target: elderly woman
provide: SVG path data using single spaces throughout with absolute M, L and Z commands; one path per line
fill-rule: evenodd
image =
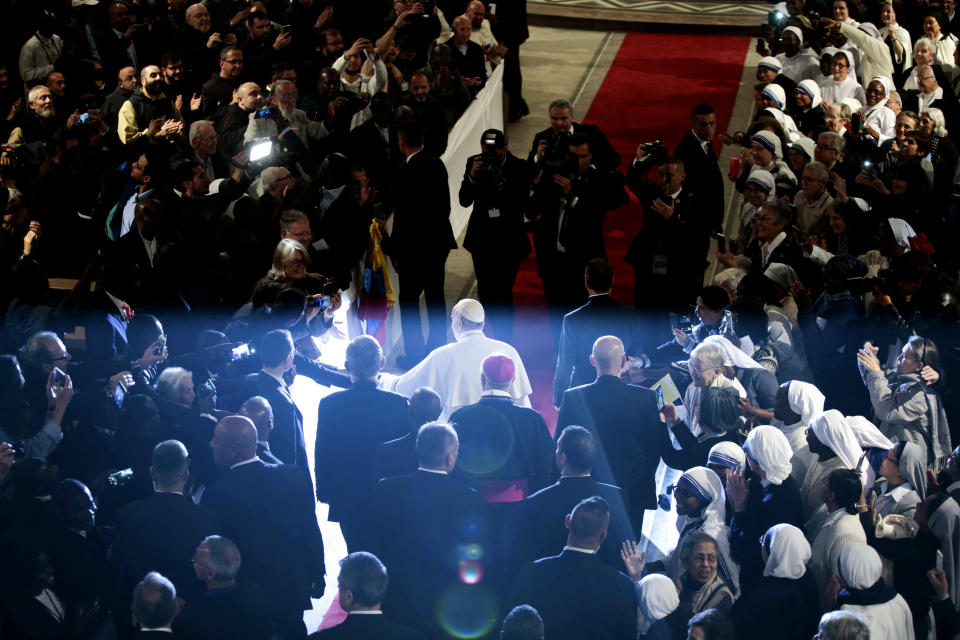
M 669 424 L 676 425 L 683 421 L 693 436 L 699 436 L 701 431 L 696 410 L 700 403 L 701 390 L 711 386 L 722 387 L 733 387 L 740 397 L 747 397 L 746 392 L 737 380 L 729 380 L 723 376 L 722 371 L 726 357 L 724 350 L 715 344 L 700 344 L 689 354 L 688 367 L 692 382 L 685 391 L 683 401 L 683 415 L 679 413 L 676 407 L 670 403 L 666 403 L 664 409 Z
M 318 274 L 307 272 L 307 268 L 310 264 L 311 260 L 305 247 L 297 241 L 291 238 L 283 238 L 277 245 L 270 270 L 255 286 L 252 299 L 259 298 L 262 291 L 268 288 L 284 289 L 294 287 L 298 288 L 308 294 L 317 294 L 321 292 L 325 279 Z
M 178 434 L 180 440 L 190 434 L 190 428 L 194 418 L 200 416 L 193 411 L 195 395 L 193 377 L 190 371 L 180 367 L 168 367 L 157 377 L 155 391 L 160 418 L 166 432 L 173 434 Z
M 739 569 L 731 556 L 728 542 L 729 530 L 725 523 L 725 494 L 719 476 L 706 467 L 694 467 L 681 475 L 674 490 L 679 538 L 677 547 L 666 557 L 650 568 L 663 569 L 669 577 L 678 578 L 684 573 L 689 557 L 683 557 L 685 541 L 690 536 L 702 533 L 714 538 L 714 569 L 734 593 L 738 591 Z
M 839 554 L 837 579 L 841 588 L 837 596 L 838 609 L 855 613 L 862 617 L 869 627 L 871 640 L 914 640 L 914 626 L 910 609 L 904 598 L 882 580 L 882 562 L 876 550 L 862 542 L 845 545 Z
M 813 539 L 810 567 L 817 584 L 817 590 L 822 608 L 828 608 L 831 604 L 827 597 L 827 587 L 836 572 L 840 553 L 849 545 L 858 543 L 866 544 L 866 537 L 858 515 L 860 509 L 866 506 L 858 504 L 863 494 L 863 488 L 859 478 L 855 472 L 849 469 L 834 469 L 820 485 L 821 497 L 827 511 L 827 516 Z M 811 537 L 809 530 L 806 537 Z
M 930 160 L 934 170 L 935 189 L 951 188 L 958 157 L 957 148 L 948 136 L 949 135 L 942 110 L 935 108 L 931 108 L 924 111 L 920 116 L 919 131 L 924 138 L 928 140 Z
M 769 372 L 760 364 L 737 347 L 728 339 L 719 335 L 705 338 L 704 344 L 717 344 L 723 349 L 726 357 L 721 371 L 727 379 L 739 381 L 746 392 L 746 398 L 740 398 L 740 413 L 750 421 L 768 422 L 773 419 L 773 411 L 778 387 L 776 376 Z
M 736 240 L 740 247 L 746 247 L 752 240 L 752 229 L 751 224 L 760 211 L 764 203 L 775 199 L 776 193 L 775 178 L 770 172 L 762 169 L 758 169 L 751 172 L 746 182 L 744 193 L 744 203 L 741 209 L 740 220 L 740 226 Z
M 721 559 L 718 541 L 709 534 L 702 532 L 694 532 L 683 539 L 679 553 L 684 569 L 683 574 L 673 579 L 679 598 L 679 606 L 674 620 L 677 625 L 682 624 L 681 630 L 686 628 L 688 621 L 697 614 L 708 609 L 716 609 L 729 612 L 734 600 L 734 590 L 723 578 L 718 569 Z
M 921 371 L 927 366 L 939 375 L 941 368 L 939 350 L 933 341 L 914 335 L 908 341 L 898 357 L 895 371 L 884 370 L 876 356 L 880 349 L 867 342 L 857 355 L 861 374 L 882 433 L 892 439 L 913 442 L 923 447 L 934 470 L 941 470 L 951 450 L 950 435 L 946 414 L 935 386 L 928 385 L 921 376 Z
M 700 394 L 695 410 L 696 423 L 700 434 L 694 437 L 690 428 L 681 422 L 675 422 L 671 430 L 681 447 L 678 451 L 672 447 L 665 430 L 661 431 L 661 455 L 665 463 L 672 468 L 681 469 L 706 464 L 711 448 L 719 442 L 726 441 L 739 444 L 742 440 L 738 430 L 740 423 L 739 396 L 737 390 L 729 386 L 719 386 L 723 380 L 717 379 L 715 385 L 705 388 Z M 676 419 L 676 409 L 671 405 L 665 405 L 663 414 L 668 423 Z
M 908 520 L 915 520 L 914 515 L 918 504 L 926 497 L 926 452 L 919 444 L 899 440 L 887 453 L 880 467 L 879 474 L 883 479 L 878 491 L 874 507 L 881 518 L 893 514 L 905 516 Z
M 812 553 L 810 545 L 799 528 L 789 524 L 776 524 L 767 530 L 760 540 L 759 551 L 763 564 L 763 576 L 757 581 L 744 586 L 743 593 L 734 605 L 731 614 L 738 630 L 740 640 L 767 640 L 772 637 L 784 640 L 808 640 L 815 631 L 820 612 L 817 602 L 816 587 L 813 577 L 806 567 L 811 558 Z
M 821 95 L 825 101 L 832 104 L 841 102 L 847 98 L 852 98 L 858 101 L 862 106 L 866 101 L 864 89 L 856 79 L 854 55 L 850 50 L 840 50 L 834 55 L 832 63 L 832 78 L 820 83 Z
M 734 510 L 731 526 L 730 544 L 733 557 L 741 565 L 741 581 L 753 581 L 760 578 L 762 563 L 756 540 L 773 525 L 783 523 L 799 526 L 803 524 L 801 517 L 802 509 L 799 487 L 790 474 L 792 470 L 791 460 L 793 453 L 786 438 L 776 427 L 763 425 L 752 429 L 744 445 L 749 468 L 757 478 L 748 482 L 745 478 L 743 469 L 729 476 L 727 484 L 727 493 Z

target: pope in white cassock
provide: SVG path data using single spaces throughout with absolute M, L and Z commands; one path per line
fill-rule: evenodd
M 482 331 L 485 316 L 483 307 L 477 300 L 463 299 L 454 306 L 451 312 L 451 326 L 456 342 L 435 349 L 420 363 L 397 379 L 394 386 L 396 392 L 408 397 L 420 387 L 429 387 L 437 392 L 443 401 L 443 411 L 438 420 L 445 421 L 458 408 L 478 402 L 482 395 L 481 372 L 483 360 L 489 355 L 502 354 L 511 358 L 515 365 L 516 373 L 509 391 L 516 405 L 530 408 L 529 396 L 532 390 L 525 368 L 516 349 L 507 343 L 486 337 Z

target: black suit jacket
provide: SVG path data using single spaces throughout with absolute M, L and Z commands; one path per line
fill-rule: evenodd
M 573 122 L 573 133 L 584 133 L 591 140 L 592 163 L 603 173 L 614 171 L 620 164 L 620 157 L 618 153 L 597 126 Z M 534 172 L 536 172 L 536 164 L 534 160 L 541 140 L 553 141 L 556 135 L 552 127 L 536 133 L 527 161 L 533 165 Z
M 554 640 L 632 640 L 637 635 L 637 601 L 635 587 L 630 578 L 605 564 L 594 555 L 564 549 L 558 556 L 543 558 L 523 567 L 518 575 L 511 605 L 529 604 L 539 612 L 544 622 L 544 637 Z
M 473 206 L 464 240 L 463 247 L 475 255 L 490 255 L 517 265 L 531 253 L 531 244 L 525 225 L 525 207 L 529 194 L 529 176 L 527 164 L 507 151 L 502 168 L 502 180 L 494 184 L 469 177 L 475 155 L 468 158 L 459 193 L 459 201 L 462 206 Z M 496 215 L 490 213 L 495 209 Z
M 379 540 L 375 546 L 377 556 L 392 569 L 393 578 L 383 610 L 397 620 L 419 626 L 433 619 L 437 600 L 445 587 L 461 583 L 458 571 L 463 545 L 477 543 L 484 549 L 485 573 L 490 573 L 495 556 L 488 541 L 487 506 L 480 494 L 453 476 L 418 470 L 412 474 L 382 479 L 373 491 L 373 508 Z
M 683 161 L 686 176 L 684 187 L 698 196 L 698 203 L 703 210 L 703 214 L 712 230 L 721 231 L 724 209 L 724 179 L 718 164 L 712 140 L 707 146 L 707 153 L 704 152 L 699 139 L 692 131 L 688 131 L 675 150 L 674 156 Z
M 271 451 L 269 447 L 269 442 L 265 443 L 257 442 L 257 456 L 267 464 L 273 464 L 277 465 L 284 463 L 276 457 Z
M 388 242 L 389 251 L 400 263 L 400 268 L 409 263 L 432 264 L 436 259 L 445 257 L 450 250 L 457 248 L 449 218 L 450 212 L 450 202 L 447 172 L 443 162 L 421 150 L 397 170 L 394 182 L 394 226 Z
M 465 477 L 475 488 L 486 481 L 525 479 L 531 493 L 545 487 L 554 468 L 553 461 L 554 445 L 543 417 L 534 409 L 516 406 L 510 396 L 485 395 L 475 404 L 462 407 L 451 415 L 450 421 L 459 435 L 460 451 L 455 472 Z
M 633 532 L 624 507 L 623 496 L 618 486 L 597 482 L 591 476 L 581 477 L 561 477 L 558 482 L 535 493 L 524 500 L 522 506 L 521 526 L 517 528 L 517 547 L 514 559 L 520 562 L 530 562 L 550 555 L 564 546 L 569 531 L 565 525 L 565 518 L 579 502 L 593 496 L 600 496 L 610 504 L 611 519 L 606 539 L 597 554 L 607 564 L 619 569 L 622 565 L 619 553 L 622 540 L 639 538 L 640 532 Z
M 481 84 L 476 87 L 469 87 L 471 91 L 474 95 L 485 86 L 486 80 L 485 55 L 482 47 L 478 44 L 472 41 L 467 41 L 467 50 L 465 54 L 460 52 L 455 42 L 455 38 L 451 38 L 444 43 L 449 47 L 452 55 L 451 61 L 456 65 L 462 77 L 467 78 L 480 78 Z
M 264 606 L 265 593 L 258 587 L 237 584 L 233 586 L 206 592 L 201 596 L 189 601 L 173 621 L 173 630 L 177 640 L 270 640 L 274 634 L 268 611 Z
M 591 297 L 585 305 L 565 315 L 563 322 L 554 385 L 554 406 L 560 406 L 565 391 L 572 387 L 587 384 L 596 379 L 596 371 L 589 361 L 594 342 L 601 336 L 614 335 L 623 341 L 626 354 L 636 356 L 643 352 L 641 325 L 639 314 L 633 308 L 616 301 L 607 293 Z
M 175 583 L 179 595 L 189 601 L 206 589 L 197 578 L 190 560 L 196 548 L 205 537 L 217 532 L 210 515 L 181 494 L 171 493 L 155 493 L 149 497 L 129 504 L 120 509 L 117 516 L 116 537 L 112 550 L 112 558 L 120 573 L 122 593 L 131 594 L 134 587 L 150 571 L 158 571 Z
M 351 614 L 340 624 L 314 633 L 307 637 L 313 640 L 381 640 L 386 639 L 395 640 L 420 640 L 425 638 L 424 634 L 416 630 L 394 622 L 382 614 Z
M 374 485 L 383 478 L 413 473 L 417 469 L 416 446 L 416 433 L 408 433 L 402 437 L 378 445 L 375 451 L 372 477 Z
M 234 468 L 204 493 L 200 506 L 209 511 L 224 535 L 236 543 L 243 558 L 239 579 L 255 583 L 264 589 L 268 604 L 273 613 L 310 608 L 311 587 L 323 584 L 325 570 L 323 541 L 316 517 L 312 488 L 303 471 L 290 465 L 269 465 L 257 460 Z
M 101 289 L 91 294 L 90 302 L 83 314 L 85 316 L 86 346 L 88 360 L 104 363 L 112 363 L 119 356 L 125 352 L 127 347 L 126 322 L 123 318 L 120 311 Z
M 369 519 L 374 453 L 378 445 L 409 433 L 407 399 L 398 394 L 380 389 L 371 381 L 356 381 L 350 389 L 331 393 L 319 402 L 315 457 L 317 499 L 330 505 L 330 519 L 336 520 L 340 517 Z
M 383 192 L 390 187 L 390 175 L 400 155 L 396 140 L 395 130 L 391 127 L 389 131 L 389 141 L 384 139 L 372 118 L 350 132 L 348 138 L 348 154 L 363 165 L 370 181 L 389 201 L 389 194 Z
M 660 440 L 657 436 L 665 429 L 659 418 L 655 391 L 627 384 L 616 377 L 606 375 L 589 384 L 570 389 L 564 394 L 555 434 L 557 439 L 565 426 L 578 425 L 589 429 L 596 437 L 600 445 L 592 476 L 600 481 L 615 484 L 622 488 L 627 511 L 635 523 L 640 519 L 643 509 L 656 509 L 655 476 L 659 461 Z
M 301 413 L 293 401 L 288 387 L 269 374 L 262 371 L 248 376 L 246 384 L 248 398 L 258 394 L 268 400 L 273 412 L 274 427 L 269 437 L 270 451 L 285 464 L 294 464 L 309 473 L 309 466 L 306 452 Z

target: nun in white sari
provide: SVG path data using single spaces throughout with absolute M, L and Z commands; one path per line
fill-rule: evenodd
M 882 76 L 877 76 L 870 80 L 865 91 L 866 102 L 860 111 L 865 133 L 873 138 L 878 146 L 888 139 L 893 137 L 896 116 L 892 110 L 886 106 L 891 92 L 895 87 L 892 79 Z
M 846 546 L 839 554 L 838 567 L 842 588 L 838 595 L 837 604 L 840 610 L 850 611 L 862 617 L 869 627 L 871 640 L 914 640 L 915 636 L 911 611 L 905 600 L 882 579 L 882 561 L 876 550 L 866 544 L 854 543 Z
M 679 578 L 685 570 L 679 551 L 686 536 L 697 531 L 708 534 L 716 540 L 718 556 L 718 573 L 727 583 L 733 591 L 735 595 L 739 593 L 739 567 L 732 559 L 729 546 L 729 529 L 725 520 L 725 494 L 721 481 L 715 472 L 708 468 L 700 466 L 689 469 L 678 480 L 675 492 L 678 516 L 676 525 L 679 532 L 677 547 L 663 560 L 667 575 L 673 578 Z M 699 507 L 693 510 L 687 509 L 688 501 L 691 497 L 696 499 Z
M 848 50 L 842 49 L 834 53 L 832 70 L 833 74 L 831 78 L 820 83 L 820 89 L 822 98 L 831 104 L 840 102 L 846 98 L 856 99 L 860 104 L 864 104 L 866 100 L 864 88 L 856 81 L 854 54 Z

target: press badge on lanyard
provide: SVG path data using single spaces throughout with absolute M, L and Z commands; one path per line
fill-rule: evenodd
M 499 218 L 501 214 L 498 208 L 490 208 L 488 211 L 488 217 L 491 218 Z
M 654 254 L 652 260 L 652 273 L 656 275 L 667 275 L 668 260 L 666 256 L 662 254 Z

